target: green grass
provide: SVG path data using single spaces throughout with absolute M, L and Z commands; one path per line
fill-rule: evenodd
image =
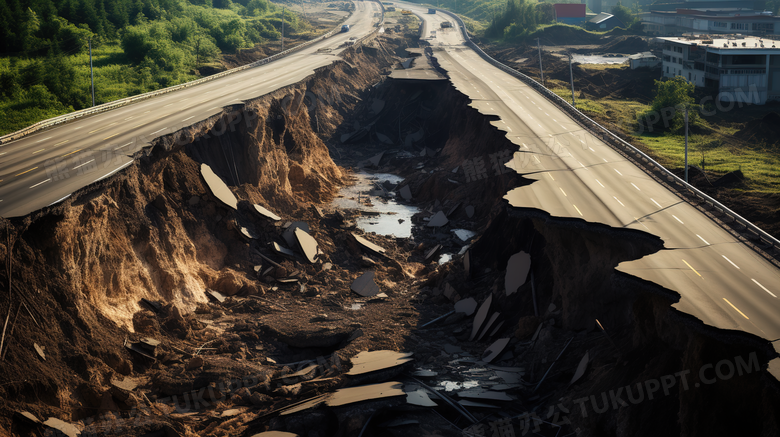
M 705 119 L 702 124 L 715 131 L 709 135 L 689 135 L 689 164 L 704 168 L 712 181 L 719 176 L 731 171 L 741 170 L 745 178 L 745 183 L 747 191 L 766 193 L 780 193 L 780 156 L 775 148 L 765 145 L 750 146 L 730 144 L 721 138 L 733 134 L 740 128 L 735 126 L 723 126 L 707 123 Z M 646 111 L 650 106 L 635 101 L 625 100 L 577 98 L 577 108 L 587 115 L 607 120 L 619 126 L 629 136 L 628 140 L 635 145 L 641 144 L 650 149 L 659 163 L 671 169 L 684 167 L 684 135 L 646 133 L 634 135 L 636 128 L 636 114 Z M 554 81 L 548 85 L 552 91 L 571 103 L 571 90 L 564 82 Z
M 591 99 L 576 98 L 576 94 L 575 93 L 576 103 L 576 108 L 590 116 L 594 114 L 605 115 L 606 113 L 606 108 L 600 103 Z M 549 89 L 568 102 L 571 103 L 571 88 L 555 87 Z M 548 83 L 548 87 L 554 85 Z
M 758 147 L 734 147 L 716 140 L 710 135 L 690 135 L 689 140 L 689 164 L 704 167 L 707 172 L 713 172 L 717 174 L 724 174 L 731 171 L 742 170 L 748 190 L 767 193 L 780 193 L 780 187 L 778 183 L 780 176 L 780 158 L 777 153 Z M 682 168 L 684 164 L 684 135 L 649 135 L 645 134 L 637 138 L 649 147 L 659 158 L 661 164 L 670 168 Z

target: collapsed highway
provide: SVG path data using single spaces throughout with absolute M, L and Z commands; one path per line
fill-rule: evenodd
M 439 22 L 453 19 L 407 4 L 423 21 L 431 50 L 409 50 L 413 72 L 395 76 L 405 41 L 385 36 L 343 53 L 344 62 L 327 55 L 328 66 L 297 72 L 281 90 L 265 73 L 253 101 L 243 88 L 224 98 L 240 99 L 245 108 L 199 113 L 197 124 L 161 132 L 134 165 L 73 194 L 62 203 L 14 220 L 13 285 L 26 328 L 9 335 L 2 427 L 18 434 L 37 427 L 19 412 L 71 422 L 79 432 L 99 434 L 251 435 L 271 429 L 302 435 L 487 435 L 498 426 L 535 429 L 540 435 L 777 435 L 778 382 L 770 367 L 777 333 L 778 269 L 582 127 L 534 90 L 490 65 L 464 45 L 458 28 L 443 30 Z M 357 240 L 355 221 L 364 212 L 334 209 L 328 204 L 348 178 L 347 166 L 400 175 L 404 182 L 386 185 L 422 210 L 413 217 L 412 239 L 368 234 Z M 297 254 L 273 250 L 277 246 L 297 247 L 286 232 L 302 222 L 318 244 L 319 259 L 311 263 L 302 242 Z M 360 351 L 414 352 L 372 372 L 358 373 Z M 364 403 L 342 406 L 335 392 L 398 380 L 404 388 L 379 398 L 376 386 L 355 397 Z M 453 262 L 437 263 L 438 252 L 467 246 L 443 230 L 457 227 L 481 232 Z M 203 173 L 203 164 L 230 187 L 237 203 L 228 206 Z M 372 270 L 376 293 L 364 295 L 354 282 Z M 437 406 L 408 400 L 421 389 Z M 385 189 L 365 193 L 370 202 L 381 203 Z M 22 191 L 15 206 L 31 208 L 30 195 Z M 14 156 L 33 151 L 29 142 L 14 149 Z M 522 278 L 513 278 L 520 265 L 529 270 Z M 468 396 L 467 383 L 484 390 Z M 112 110 L 105 121 L 121 124 Z M 424 387 L 440 384 L 440 396 Z M 64 190 L 41 196 L 61 199 Z M 126 346 L 145 343 L 141 353 Z M 153 100 L 148 107 L 170 109 Z M 459 311 L 471 299 L 472 311 Z

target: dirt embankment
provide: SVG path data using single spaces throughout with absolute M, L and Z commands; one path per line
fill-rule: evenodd
M 453 382 L 470 381 L 479 370 L 474 362 L 497 337 L 511 340 L 495 364 L 506 369 L 524 368 L 521 381 L 508 389 L 514 400 L 499 404 L 519 434 L 524 412 L 561 425 L 563 432 L 587 436 L 730 435 L 741 429 L 752 435 L 777 435 L 778 393 L 764 372 L 769 353 L 754 337 L 713 331 L 671 309 L 676 295 L 614 272 L 618 263 L 662 250 L 659 239 L 637 231 L 617 230 L 576 220 L 554 220 L 542 212 L 509 209 L 501 198 L 509 189 L 529 182 L 493 163 L 515 147 L 448 84 L 406 85 L 380 79 L 394 60 L 392 43 L 385 38 L 299 84 L 161 140 L 135 167 L 78 193 L 64 203 L 14 222 L 14 318 L 0 381 L 0 427 L 15 435 L 42 431 L 19 416 L 21 410 L 65 420 L 90 434 L 121 435 L 163 432 L 169 435 L 250 435 L 273 428 L 308 436 L 391 435 L 460 435 L 469 424 L 441 399 L 436 409 L 412 409 L 399 397 L 338 407 L 312 408 L 281 417 L 278 409 L 336 389 L 393 378 L 412 383 L 400 368 L 355 378 L 345 374 L 357 351 L 385 349 L 414 352 L 415 366 L 425 366 Z M 412 239 L 364 236 L 387 249 L 385 256 L 369 252 L 355 242 L 354 211 L 313 210 L 329 201 L 349 172 L 331 161 L 328 148 L 338 161 L 353 162 L 385 149 L 378 170 L 404 174 L 420 212 L 414 222 L 463 202 L 450 216 L 451 226 L 481 231 L 471 247 L 468 273 L 461 259 L 440 265 L 424 258 L 436 244 L 451 245 L 452 235 L 418 226 Z M 289 220 L 306 220 L 322 251 L 322 261 L 311 265 L 298 257 L 284 258 L 268 249 L 272 242 L 284 243 L 282 224 Z M 482 340 L 469 341 L 473 318 L 454 315 L 426 327 L 422 325 L 451 310 L 453 301 L 473 297 L 480 303 L 492 295 L 497 329 Z M 641 401 L 605 408 L 613 389 L 658 380 L 690 369 L 689 390 L 679 383 Z M 698 371 L 710 363 L 756 354 L 750 373 L 694 388 Z M 508 259 L 521 250 L 531 254 L 531 276 L 512 296 L 503 293 Z M 236 211 L 215 200 L 200 176 L 200 164 L 208 164 L 241 200 Z M 361 298 L 348 289 L 353 279 L 371 269 L 385 297 Z M 133 343 L 145 337 L 161 340 L 154 362 L 123 348 L 126 338 Z M 274 210 L 284 220 L 269 223 L 252 209 L 253 202 Z M 487 177 L 468 177 L 462 168 L 482 159 Z M 488 431 L 499 419 L 487 410 L 472 410 Z M 307 359 L 320 365 L 314 375 L 290 376 Z M 382 425 L 390 420 L 414 417 L 417 423 L 394 431 Z M 230 296 L 223 302 L 207 302 L 206 288 Z M 586 352 L 591 358 L 577 382 L 570 382 Z M 258 238 L 245 240 L 238 229 L 250 229 Z M 142 298 L 162 304 L 155 310 L 140 302 Z M 465 212 L 466 203 L 476 207 L 473 217 Z M 349 141 L 366 126 L 361 141 Z M 43 348 L 45 360 L 35 352 L 34 343 Z M 122 378 L 135 388 L 116 387 Z M 551 405 L 560 415 L 547 417 Z

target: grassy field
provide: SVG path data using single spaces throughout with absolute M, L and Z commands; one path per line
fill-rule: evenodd
M 740 170 L 745 177 L 746 190 L 755 192 L 780 194 L 780 157 L 776 148 L 766 144 L 752 145 L 737 141 L 732 136 L 739 129 L 732 125 L 711 124 L 704 120 L 703 124 L 714 132 L 706 134 L 689 134 L 689 164 L 705 169 L 713 182 L 712 175 L 722 175 L 731 171 Z M 682 169 L 684 165 L 684 135 L 673 134 L 637 133 L 636 114 L 648 110 L 648 105 L 628 100 L 577 98 L 577 107 L 587 115 L 618 126 L 628 135 L 631 143 L 637 146 L 643 145 L 655 155 L 659 163 L 671 169 Z M 571 103 L 571 90 L 565 82 L 552 81 L 548 85 L 552 91 Z M 602 66 L 598 68 L 615 68 L 611 66 Z

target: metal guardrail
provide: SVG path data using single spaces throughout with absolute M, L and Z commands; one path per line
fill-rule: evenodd
M 334 29 L 316 38 L 281 52 L 246 65 L 238 67 L 206 77 L 189 82 L 117 100 L 96 106 L 44 120 L 12 133 L 0 137 L 0 146 L 39 131 L 80 118 L 90 115 L 104 112 L 154 97 L 197 85 L 258 66 L 266 64 L 300 50 L 334 35 L 340 32 L 341 21 Z
M 473 42 L 469 36 L 464 23 L 457 15 L 449 11 L 438 9 L 442 12 L 454 18 L 458 23 L 468 46 L 472 48 L 477 54 L 488 62 L 509 74 L 514 76 L 535 89 L 550 100 L 555 103 L 586 127 L 589 126 L 595 130 L 600 131 L 601 135 L 596 132 L 592 132 L 604 140 L 608 139 L 628 153 L 646 162 L 666 180 L 675 184 L 680 188 L 689 192 L 716 210 L 731 218 L 737 223 L 745 227 L 748 232 L 754 234 L 756 239 L 772 246 L 780 252 L 780 241 L 768 233 L 719 202 L 683 180 L 650 157 L 646 154 L 585 115 L 567 101 L 551 91 L 532 78 L 496 60 L 488 55 L 477 45 Z

